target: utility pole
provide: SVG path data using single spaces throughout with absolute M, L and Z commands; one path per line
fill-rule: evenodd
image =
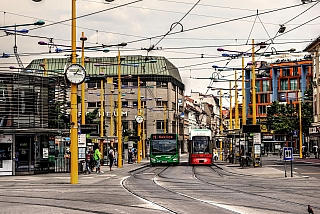
M 255 58 L 254 53 L 255 55 L 254 44 L 254 39 L 252 39 L 252 124 L 255 125 L 256 125 L 256 86 L 255 69 Z

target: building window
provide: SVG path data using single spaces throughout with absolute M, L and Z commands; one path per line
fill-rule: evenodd
M 90 108 L 91 107 L 95 108 L 96 106 L 96 102 L 88 102 L 88 107 Z
M 176 110 L 176 103 L 174 102 L 172 102 L 172 110 Z
M 163 107 L 165 106 L 168 107 L 168 102 L 166 101 L 156 101 L 156 106 Z
M 157 119 L 156 124 L 157 133 L 163 133 L 164 132 L 164 128 L 166 124 L 167 127 L 167 122 L 165 125 L 164 121 L 162 120 L 158 120 Z M 167 131 L 167 128 L 166 129 Z
M 122 107 L 128 107 L 129 106 L 128 101 L 122 101 Z
M 168 88 L 168 83 L 166 82 L 156 82 L 156 87 L 159 88 Z
M 138 102 L 137 101 L 133 101 L 133 107 L 138 106 Z
M 298 84 L 297 79 L 291 79 L 290 82 L 290 90 L 297 90 L 298 88 Z
M 261 94 L 260 97 L 260 103 L 267 103 L 268 102 L 267 98 L 267 94 Z
M 176 133 L 176 129 L 177 131 L 176 126 L 176 122 L 174 121 L 172 121 L 172 133 Z
M 286 93 L 279 93 L 279 102 L 286 102 Z
M 133 86 L 138 86 L 138 82 L 136 81 L 132 82 L 133 84 Z
M 290 76 L 290 69 L 288 68 L 282 68 L 282 76 Z
M 172 84 L 172 90 L 175 91 L 176 91 L 176 85 Z
M 183 95 L 183 90 L 180 88 L 178 88 L 180 96 L 181 95 Z
M 122 81 L 121 84 L 125 86 L 129 86 L 129 82 L 125 81 Z
M 101 88 L 101 82 L 88 82 L 88 88 L 95 89 Z
M 289 93 L 288 94 L 288 101 L 296 101 L 297 98 L 296 93 L 297 92 L 291 92 Z
M 256 92 L 261 92 L 260 85 L 260 81 L 258 81 L 260 80 L 256 81 Z
M 280 90 L 288 90 L 288 79 L 281 79 L 280 82 Z
M 269 91 L 269 87 L 270 89 L 269 85 L 270 81 L 268 80 L 263 80 L 262 83 L 262 91 L 265 92 Z
M 293 67 L 293 76 L 299 76 L 298 71 L 298 67 L 296 66 L 297 67 Z
M 266 106 L 258 106 L 258 114 L 266 114 L 267 113 L 266 110 L 267 109 Z

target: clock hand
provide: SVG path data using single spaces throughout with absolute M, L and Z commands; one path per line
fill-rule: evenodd
M 78 73 L 79 69 L 77 69 L 77 71 L 73 74 L 76 75 Z

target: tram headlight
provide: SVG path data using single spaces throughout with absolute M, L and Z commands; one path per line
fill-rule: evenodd
M 154 158 L 150 158 L 151 162 L 155 162 L 156 160 Z
M 178 161 L 178 158 L 174 158 L 173 161 Z

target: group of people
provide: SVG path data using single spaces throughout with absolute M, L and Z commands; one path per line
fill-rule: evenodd
M 91 146 L 86 153 L 86 171 L 90 174 L 95 168 L 97 174 L 98 173 L 103 173 L 100 168 L 101 168 L 101 162 L 102 156 L 100 151 L 97 147 L 93 153 Z M 110 171 L 112 171 L 112 167 L 115 162 L 116 164 L 116 150 L 111 147 L 108 154 L 109 164 Z
M 129 148 L 128 155 L 128 163 L 135 163 L 137 159 L 137 149 L 135 148 L 131 148 L 130 150 Z

